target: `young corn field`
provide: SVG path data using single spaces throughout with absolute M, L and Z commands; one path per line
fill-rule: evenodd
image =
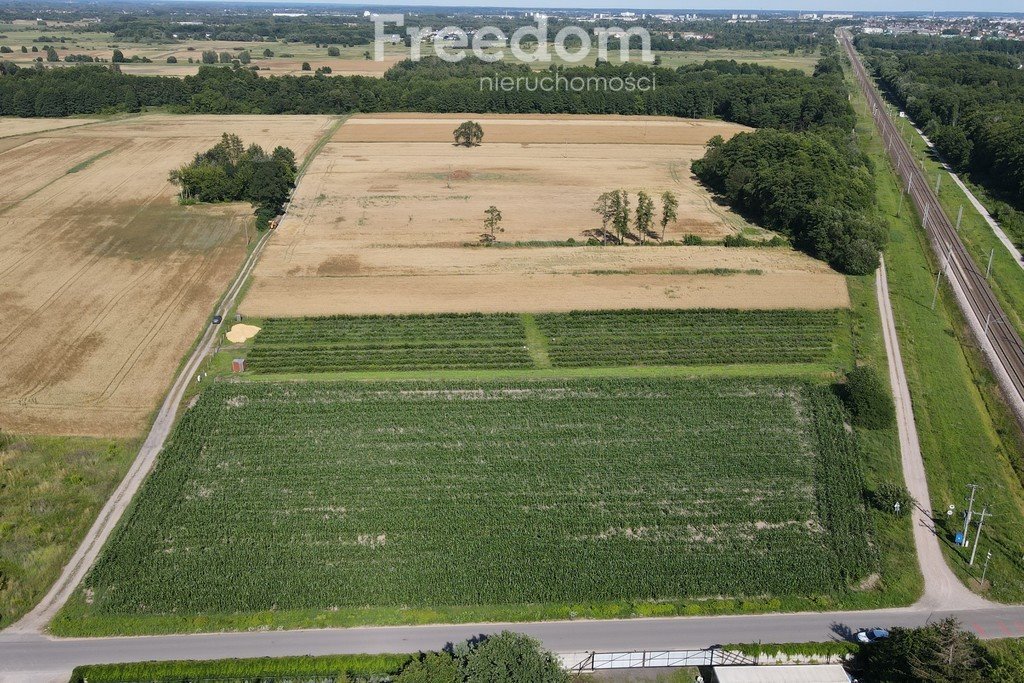
M 827 387 L 795 380 L 592 379 L 461 382 L 214 383 L 185 414 L 155 469 L 80 590 L 90 613 L 101 614 L 186 614 L 370 606 L 483 605 L 677 599 L 713 596 L 830 595 L 842 592 L 875 569 L 856 453 L 842 422 L 841 408 Z
M 840 311 L 779 310 L 755 311 L 712 309 L 665 311 L 639 310 L 539 314 L 535 318 L 553 367 L 657 365 L 711 365 L 745 363 L 819 363 L 828 357 L 835 343 Z M 341 316 L 318 318 L 268 319 L 248 356 L 249 369 L 258 373 L 290 373 L 358 371 L 533 368 L 522 318 L 512 314 L 442 314 L 401 316 Z

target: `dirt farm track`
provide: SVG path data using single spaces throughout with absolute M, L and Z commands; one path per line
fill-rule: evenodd
M 300 158 L 331 125 L 328 117 L 286 117 L 144 116 L 115 121 L 0 121 L 0 355 L 0 427 L 11 432 L 124 436 L 138 435 L 172 379 L 173 373 L 245 255 L 245 227 L 251 223 L 251 209 L 244 205 L 179 207 L 167 173 L 214 143 L 227 130 L 269 149 L 278 144 L 292 147 Z

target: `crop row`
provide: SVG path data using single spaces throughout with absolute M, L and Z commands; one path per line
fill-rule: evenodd
M 563 367 L 680 364 L 782 363 L 816 362 L 827 358 L 833 346 L 838 324 L 838 313 L 832 310 L 820 311 L 791 310 L 769 311 L 708 310 L 653 311 L 604 311 L 538 315 L 535 320 L 548 341 L 549 355 L 554 365 Z
M 859 474 L 835 399 L 821 387 L 785 380 L 588 379 L 508 382 L 218 383 L 208 388 L 178 424 L 165 453 L 84 583 L 93 611 L 109 614 L 225 612 L 369 605 L 466 605 L 730 596 L 834 594 L 871 570 L 871 558 L 848 550 L 870 542 L 862 523 Z
M 696 365 L 750 363 L 818 363 L 830 355 L 839 327 L 840 312 L 795 310 L 761 311 L 709 309 L 668 311 L 650 310 L 604 311 L 539 314 L 535 319 L 543 339 L 548 358 L 558 367 L 653 365 Z M 250 370 L 261 373 L 378 370 L 424 370 L 490 368 L 526 368 L 532 365 L 522 318 L 512 314 L 440 314 L 411 316 L 339 316 L 324 318 L 272 319 L 267 322 L 248 357 Z
M 319 318 L 271 319 L 266 322 L 247 358 L 250 370 L 262 373 L 292 373 L 333 371 L 422 370 L 497 368 L 523 368 L 532 366 L 521 319 L 517 315 L 440 314 L 411 316 L 336 316 Z

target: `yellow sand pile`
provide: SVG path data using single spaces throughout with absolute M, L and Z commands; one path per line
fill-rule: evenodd
M 257 334 L 261 328 L 251 325 L 241 323 L 233 325 L 226 334 L 226 338 L 233 343 L 243 343 Z

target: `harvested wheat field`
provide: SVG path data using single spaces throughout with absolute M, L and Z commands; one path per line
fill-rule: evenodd
M 468 116 L 395 115 L 349 118 L 311 164 L 282 223 L 264 253 L 241 311 L 252 316 L 273 316 L 372 313 L 535 311 L 637 307 L 829 308 L 849 305 L 845 281 L 822 263 L 786 249 L 727 249 L 719 247 L 546 246 L 542 243 L 586 242 L 601 221 L 591 209 L 599 193 L 618 188 L 659 196 L 668 189 L 680 198 L 679 219 L 667 226 L 666 240 L 680 240 L 689 233 L 713 239 L 755 228 L 719 204 L 692 178 L 688 166 L 714 134 L 726 137 L 745 129 L 733 124 L 654 117 L 472 115 L 484 126 L 484 144 L 473 149 L 452 145 L 452 130 Z M 495 204 L 504 215 L 500 247 L 477 248 L 485 208 Z
M 0 117 L 0 138 L 4 138 L 45 131 L 79 126 L 95 122 L 97 119 L 73 118 L 30 118 Z
M 169 384 L 179 362 L 201 330 L 213 306 L 245 257 L 245 228 L 254 220 L 247 204 L 179 207 L 167 173 L 214 144 L 225 130 L 269 148 L 279 144 L 292 147 L 300 158 L 331 126 L 329 117 L 204 117 L 144 116 L 125 120 L 22 136 L 23 142 L 0 152 L 0 347 L 4 360 L 0 376 L 0 425 L 12 432 L 122 436 L 138 435 Z

